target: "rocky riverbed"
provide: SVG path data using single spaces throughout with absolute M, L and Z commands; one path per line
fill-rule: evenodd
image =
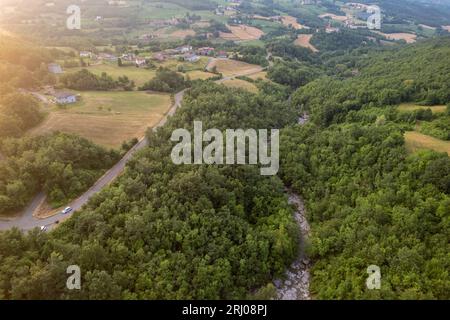
M 275 280 L 274 284 L 277 289 L 277 299 L 282 300 L 311 300 L 309 289 L 310 279 L 310 262 L 305 253 L 304 244 L 310 233 L 310 227 L 306 218 L 306 212 L 302 198 L 288 189 L 289 198 L 289 202 L 295 206 L 296 210 L 294 214 L 295 219 L 300 230 L 300 234 L 301 238 L 299 242 L 299 256 L 290 267 L 287 271 L 284 280 Z

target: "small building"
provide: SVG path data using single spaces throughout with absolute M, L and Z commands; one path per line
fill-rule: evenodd
M 77 98 L 76 94 L 69 92 L 55 92 L 54 95 L 56 102 L 56 103 L 61 104 L 70 104 L 75 103 L 77 102 Z
M 121 56 L 121 59 L 125 61 L 134 61 L 136 59 L 136 55 L 133 53 L 126 53 Z
M 100 53 L 99 55 L 99 59 L 104 60 L 113 61 L 117 61 L 118 59 L 117 57 L 111 54 L 107 53 Z
M 192 46 L 187 45 L 185 46 L 179 47 L 174 50 L 176 50 L 180 53 L 184 54 L 187 53 L 191 52 L 193 50 Z
M 147 62 L 145 58 L 137 57 L 136 57 L 135 61 L 136 67 L 143 67 L 147 65 Z
M 79 55 L 80 57 L 85 58 L 91 58 L 92 56 L 92 52 L 88 51 L 81 51 Z
M 218 58 L 226 58 L 228 57 L 228 53 L 225 51 L 219 51 L 217 55 Z
M 213 55 L 215 49 L 211 47 L 204 47 L 197 49 L 197 54 L 204 56 L 208 56 Z
M 63 72 L 63 71 L 62 67 L 58 64 L 54 63 L 50 63 L 49 65 L 48 63 L 48 70 L 50 73 L 57 74 L 62 74 Z
M 162 62 L 166 60 L 166 56 L 162 53 L 157 53 L 153 55 L 153 59 L 158 61 Z
M 195 54 L 187 54 L 183 56 L 184 60 L 184 61 L 191 62 L 196 62 L 200 60 L 200 57 Z

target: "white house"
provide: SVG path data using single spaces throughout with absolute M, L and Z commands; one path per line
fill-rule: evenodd
M 54 95 L 55 99 L 58 104 L 67 104 L 76 103 L 77 101 L 77 97 L 75 94 L 68 92 L 56 92 Z
M 196 62 L 200 60 L 200 57 L 195 54 L 187 54 L 184 56 L 184 60 L 188 62 Z
M 79 55 L 80 55 L 80 57 L 90 58 L 92 56 L 92 52 L 88 51 L 81 51 Z
M 50 63 L 49 65 L 48 63 L 48 70 L 50 73 L 57 74 L 62 74 L 63 72 L 62 67 L 58 64 L 54 63 Z

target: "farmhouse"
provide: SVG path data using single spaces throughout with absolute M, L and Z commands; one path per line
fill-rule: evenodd
M 142 67 L 146 65 L 147 63 L 146 59 L 144 59 L 146 58 L 136 57 L 135 61 L 136 67 Z
M 77 97 L 75 94 L 68 92 L 56 92 L 54 95 L 55 99 L 58 104 L 67 104 L 76 103 L 77 101 Z
M 58 64 L 54 63 L 50 63 L 49 65 L 48 63 L 48 70 L 50 73 L 57 74 L 62 74 L 63 72 L 62 67 Z
M 79 55 L 80 57 L 84 57 L 89 58 L 92 56 L 92 52 L 88 51 L 81 51 Z
M 209 56 L 213 54 L 215 49 L 211 47 L 204 47 L 197 49 L 197 54 L 205 56 Z
M 200 60 L 200 57 L 195 54 L 188 54 L 184 55 L 184 60 L 188 62 L 196 62 Z

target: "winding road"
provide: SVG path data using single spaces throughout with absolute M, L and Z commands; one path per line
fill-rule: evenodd
M 93 196 L 114 181 L 123 171 L 127 163 L 134 156 L 136 152 L 142 149 L 148 145 L 148 140 L 144 137 L 131 149 L 124 155 L 122 159 L 102 176 L 91 188 L 78 198 L 67 205 L 73 209 L 72 213 L 65 214 L 59 213 L 50 217 L 42 219 L 36 218 L 33 214 L 38 208 L 41 203 L 45 200 L 45 193 L 38 194 L 31 202 L 28 207 L 23 210 L 19 216 L 8 219 L 4 218 L 0 218 L 0 230 L 7 230 L 16 227 L 25 231 L 38 227 L 44 226 L 51 230 L 57 223 L 66 219 L 75 212 L 80 210 L 89 200 Z M 169 117 L 174 115 L 179 106 L 180 108 L 186 89 L 175 94 L 173 104 L 167 113 L 153 129 L 154 130 L 165 125 Z M 238 73 L 232 76 L 216 81 L 218 83 L 240 76 L 246 76 L 260 72 L 264 69 L 261 67 L 254 70 Z

